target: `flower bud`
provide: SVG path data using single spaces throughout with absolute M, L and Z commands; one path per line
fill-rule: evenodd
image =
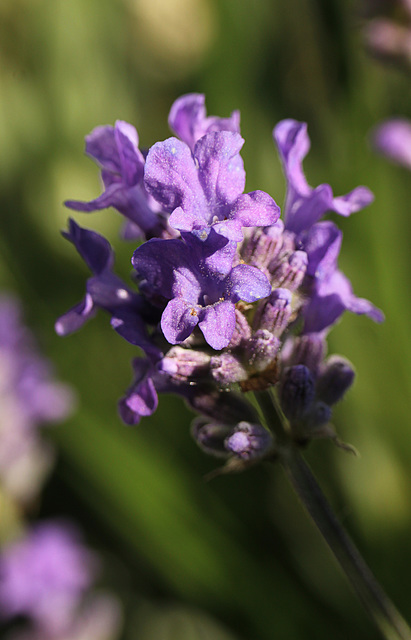
M 258 420 L 258 415 L 251 403 L 244 399 L 244 396 L 234 392 L 223 392 L 214 385 L 204 385 L 194 386 L 188 387 L 189 393 L 185 396 L 191 407 L 196 411 L 210 418 L 215 421 L 233 425 L 245 419 L 250 422 L 254 422 Z
M 262 228 L 258 227 L 253 231 L 241 251 L 244 262 L 250 265 L 265 270 L 270 263 L 277 257 L 281 249 L 283 241 L 283 235 L 284 225 L 282 221 L 278 220 L 275 224 L 269 227 Z
M 252 369 L 257 372 L 262 372 L 275 362 L 280 346 L 280 340 L 267 329 L 260 329 L 252 336 L 248 342 L 246 352 L 249 364 Z
M 203 379 L 209 376 L 210 363 L 211 357 L 203 352 L 192 349 L 187 349 L 177 346 L 171 348 L 165 357 L 158 363 L 158 369 L 178 382 L 188 382 Z
M 320 334 L 312 333 L 294 338 L 291 346 L 287 346 L 287 355 L 285 359 L 287 366 L 301 364 L 306 366 L 315 377 L 318 372 L 325 353 L 326 345 L 324 338 Z
M 232 431 L 232 426 L 216 423 L 208 423 L 201 417 L 193 420 L 191 431 L 193 437 L 201 449 L 206 453 L 219 457 L 228 457 L 229 453 L 225 447 L 225 440 Z
M 225 445 L 226 449 L 237 457 L 243 460 L 250 461 L 263 458 L 272 450 L 273 444 L 273 439 L 271 434 L 259 424 L 251 424 L 247 422 L 240 422 L 235 428 L 234 433 L 225 439 Z
M 292 295 L 288 289 L 278 288 L 273 290 L 269 297 L 258 307 L 254 320 L 254 329 L 266 329 L 279 337 L 287 326 L 292 312 L 291 303 Z
M 219 355 L 211 358 L 211 374 L 215 381 L 222 387 L 247 379 L 247 372 L 239 360 L 233 355 L 229 353 L 223 353 Z
M 332 429 L 328 424 L 331 417 L 331 408 L 323 402 L 319 401 L 313 403 L 305 413 L 302 419 L 295 422 L 291 423 L 291 430 L 295 441 L 300 444 L 303 445 L 307 444 L 312 438 L 325 438 L 334 437 L 334 433 Z
M 228 346 L 228 348 L 233 349 L 241 345 L 242 342 L 246 341 L 250 338 L 251 334 L 251 329 L 245 316 L 240 310 L 236 308 L 235 311 L 236 322 L 234 331 L 232 337 Z
M 354 379 L 355 373 L 350 362 L 341 356 L 335 355 L 328 358 L 324 366 L 323 371 L 317 383 L 317 393 L 318 397 L 329 405 L 333 405 L 342 398 L 345 393 L 352 384 Z
M 286 417 L 291 421 L 300 419 L 309 408 L 315 397 L 315 385 L 313 377 L 311 373 L 307 367 L 303 365 L 296 365 L 286 369 L 283 375 L 280 390 L 280 401 L 282 409 Z
M 289 289 L 291 291 L 296 291 L 302 283 L 307 269 L 308 259 L 306 252 L 298 250 L 293 252 L 290 256 L 279 264 L 272 273 L 272 283 L 274 287 L 281 287 Z
M 307 428 L 308 432 L 312 431 L 313 432 L 317 431 L 318 429 L 322 427 L 330 421 L 332 412 L 330 407 L 324 402 L 319 401 L 314 403 L 307 413 L 304 418 L 304 423 Z

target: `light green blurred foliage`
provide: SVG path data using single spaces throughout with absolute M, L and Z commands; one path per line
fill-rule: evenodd
M 82 403 L 75 417 L 52 433 L 60 453 L 60 463 L 40 514 L 56 511 L 76 515 L 103 553 L 116 558 L 107 580 L 113 579 L 131 612 L 136 600 L 166 603 L 178 601 L 182 607 L 199 607 L 244 640 L 283 638 L 374 638 L 374 633 L 278 470 L 256 469 L 239 476 L 222 476 L 206 484 L 202 478 L 215 464 L 196 449 L 188 434 L 191 415 L 176 398 L 162 398 L 158 412 L 135 429 L 123 426 L 116 413 L 116 402 L 130 382 L 134 349 L 113 333 L 102 313 L 78 334 L 63 340 L 53 334 L 54 319 L 82 297 L 87 271 L 71 246 L 58 235 L 69 213 L 62 205 L 65 198 L 90 199 L 100 192 L 97 167 L 83 155 L 84 137 L 93 127 L 124 119 L 136 124 L 143 147 L 168 136 L 168 109 L 176 96 L 193 90 L 206 93 L 209 113 L 227 116 L 233 109 L 240 108 L 248 189 L 265 188 L 281 205 L 285 187 L 270 131 L 281 117 L 307 120 L 313 147 L 304 167 L 310 184 L 330 183 L 338 196 L 363 183 L 375 192 L 375 203 L 349 220 L 337 220 L 345 232 L 341 265 L 352 281 L 357 294 L 371 299 L 386 312 L 386 324 L 377 327 L 365 318 L 346 315 L 330 336 L 330 350 L 350 357 L 358 373 L 357 383 L 334 413 L 338 434 L 360 451 L 361 458 L 351 457 L 327 443 L 314 444 L 307 454 L 334 506 L 391 596 L 409 618 L 411 501 L 411 431 L 409 427 L 411 384 L 409 214 L 411 175 L 373 155 L 367 140 L 371 127 L 392 114 L 411 116 L 410 79 L 376 64 L 363 52 L 355 4 L 337 0 L 195 0 L 87 0 L 3 0 L 0 4 L 0 284 L 22 296 L 26 314 L 47 354 L 53 358 L 60 375 L 76 387 Z M 80 223 L 106 234 L 116 249 L 119 274 L 128 279 L 133 245 L 119 242 L 120 216 L 110 211 L 74 215 Z M 141 638 L 218 638 L 218 631 L 190 632 L 194 615 L 178 612 L 161 613 Z M 165 631 L 182 619 L 180 631 Z

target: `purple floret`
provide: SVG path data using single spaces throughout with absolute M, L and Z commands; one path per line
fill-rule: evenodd
M 350 281 L 338 268 L 338 257 L 342 240 L 342 232 L 331 222 L 325 221 L 313 225 L 308 232 L 301 234 L 300 239 L 308 256 L 307 282 L 309 283 L 310 292 L 303 310 L 304 322 L 304 333 L 319 332 L 332 326 L 340 317 L 345 310 L 361 315 L 366 314 L 376 322 L 381 322 L 385 319 L 383 313 L 367 300 L 356 297 L 352 290 Z
M 383 312 L 377 308 L 369 301 L 365 299 L 356 297 L 353 292 L 349 279 L 339 270 L 336 268 L 328 273 L 326 277 L 316 282 L 307 304 L 304 309 L 304 333 L 316 332 L 320 332 L 328 328 L 338 320 L 344 311 L 348 310 L 359 315 L 367 315 L 376 322 L 381 322 L 385 319 Z
M 3 295 L 0 298 L 0 390 L 8 399 L 13 395 L 18 406 L 18 412 L 20 416 L 19 423 L 26 423 L 29 430 L 34 425 L 44 422 L 64 419 L 70 412 L 70 406 L 73 402 L 73 395 L 68 387 L 55 381 L 54 374 L 51 364 L 39 354 L 33 336 L 27 327 L 23 325 L 20 304 L 14 298 Z
M 282 121 L 275 127 L 273 133 L 282 162 L 287 184 L 284 218 L 286 230 L 294 235 L 295 242 L 307 255 L 308 260 L 305 284 L 310 289 L 303 310 L 305 332 L 323 331 L 336 322 L 344 311 L 348 310 L 358 314 L 366 314 L 375 321 L 380 322 L 384 319 L 383 313 L 368 301 L 355 296 L 348 278 L 338 268 L 337 262 L 342 240 L 342 234 L 334 223 L 326 221 L 318 222 L 330 210 L 346 217 L 373 202 L 373 194 L 365 187 L 358 187 L 344 196 L 334 197 L 330 185 L 324 183 L 313 189 L 308 185 L 303 171 L 302 162 L 310 149 L 310 142 L 307 132 L 307 125 L 290 119 Z
M 159 205 L 155 201 L 146 191 L 143 180 L 145 159 L 138 147 L 138 135 L 136 129 L 125 121 L 117 121 L 114 126 L 98 126 L 86 138 L 86 153 L 100 165 L 102 179 L 105 189 L 101 196 L 88 202 L 69 200 L 65 202 L 66 206 L 77 211 L 90 212 L 111 207 L 115 208 L 127 218 L 128 222 L 125 229 L 127 239 L 142 237 L 169 236 L 168 225 Z
M 271 286 L 265 275 L 257 268 L 242 264 L 237 265 L 227 274 L 222 274 L 212 270 L 207 263 L 207 256 L 201 256 L 204 245 L 200 242 L 190 245 L 182 240 L 151 240 L 137 249 L 133 256 L 133 265 L 142 281 L 141 286 L 142 290 L 162 296 L 168 303 L 162 315 L 161 327 L 168 342 L 172 344 L 180 343 L 187 339 L 198 324 L 208 344 L 215 349 L 222 349 L 229 344 L 235 328 L 235 303 L 241 300 L 253 302 L 270 294 Z
M 139 424 L 140 418 L 152 415 L 158 407 L 158 399 L 153 377 L 155 377 L 156 371 L 153 365 L 148 359 L 142 358 L 136 358 L 133 362 L 134 378 L 133 383 L 119 403 L 118 407 L 121 418 L 126 424 L 133 425 Z
M 93 231 L 81 228 L 72 218 L 69 222 L 69 231 L 62 234 L 72 242 L 94 275 L 86 281 L 86 295 L 81 302 L 76 305 L 57 320 L 55 327 L 58 334 L 62 336 L 69 335 L 83 326 L 87 320 L 93 316 L 98 308 L 102 308 L 112 316 L 111 323 L 114 329 L 128 341 L 139 346 L 148 353 L 159 353 L 158 349 L 153 343 L 149 336 L 146 326 L 147 317 L 152 311 L 144 299 L 133 291 L 117 276 L 112 271 L 114 260 L 114 254 L 108 241 L 100 235 Z
M 176 138 L 171 138 L 155 144 L 148 153 L 145 169 L 145 182 L 148 191 L 170 215 L 169 225 L 180 232 L 196 232 L 203 240 L 207 239 L 210 228 L 232 241 L 239 242 L 243 238 L 241 230 L 242 226 L 263 226 L 275 224 L 281 211 L 269 195 L 261 191 L 243 194 L 245 183 L 245 173 L 242 159 L 239 153 L 244 141 L 239 134 L 226 131 L 217 131 L 206 134 L 195 145 L 193 154 L 188 145 Z
M 20 306 L 16 299 L 3 295 L 0 299 L 0 483 L 5 494 L 10 496 L 20 505 L 27 505 L 34 499 L 50 468 L 54 458 L 52 448 L 42 441 L 39 435 L 39 428 L 46 423 L 61 421 L 69 415 L 75 405 L 75 397 L 69 387 L 56 381 L 51 363 L 39 354 L 32 334 L 22 321 Z
M 307 132 L 307 124 L 288 119 L 278 123 L 272 132 L 279 151 L 287 183 L 287 188 L 284 217 L 286 229 L 292 231 L 297 234 L 303 230 L 308 229 L 328 211 L 333 211 L 343 216 L 348 216 L 370 204 L 373 200 L 373 195 L 367 188 L 362 186 L 358 187 L 344 196 L 334 197 L 330 185 L 322 184 L 315 188 L 309 187 L 303 171 L 302 162 L 310 149 L 310 142 Z

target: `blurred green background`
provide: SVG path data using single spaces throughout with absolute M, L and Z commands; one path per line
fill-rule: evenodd
M 80 406 L 71 420 L 47 433 L 59 449 L 59 463 L 33 516 L 67 515 L 78 520 L 89 542 L 103 554 L 106 568 L 102 582 L 121 597 L 126 611 L 125 640 L 172 640 L 371 639 L 377 636 L 325 546 L 299 506 L 280 469 L 262 467 L 205 482 L 204 477 L 216 464 L 198 450 L 189 435 L 190 413 L 177 398 L 162 398 L 158 412 L 133 430 L 123 425 L 117 416 L 116 403 L 130 382 L 134 349 L 115 334 L 102 313 L 78 334 L 62 340 L 54 334 L 54 319 L 82 297 L 87 270 L 71 246 L 59 236 L 69 213 L 62 205 L 64 199 L 90 199 L 101 193 L 97 167 L 83 155 L 83 138 L 93 127 L 123 119 L 137 126 L 142 147 L 168 137 L 167 114 L 174 99 L 186 92 L 206 93 L 208 113 L 227 117 L 233 109 L 240 109 L 248 190 L 266 189 L 281 205 L 285 184 L 270 132 L 280 118 L 291 117 L 307 121 L 313 148 L 304 166 L 310 184 L 330 183 L 338 196 L 363 183 L 375 192 L 375 204 L 347 220 L 337 219 L 345 233 L 341 262 L 358 295 L 369 298 L 386 313 L 386 323 L 378 327 L 366 318 L 346 315 L 330 336 L 330 350 L 344 354 L 355 364 L 359 378 L 334 415 L 339 437 L 353 444 L 362 455 L 355 459 L 325 442 L 314 443 L 306 454 L 336 511 L 377 576 L 406 618 L 411 619 L 411 433 L 408 410 L 411 396 L 410 287 L 410 174 L 373 155 L 368 140 L 370 129 L 386 116 L 411 114 L 411 78 L 370 59 L 364 51 L 357 3 L 340 0 L 28 0 L 0 1 L 0 286 L 22 297 L 25 313 L 45 353 L 54 361 L 59 377 L 76 387 Z M 118 273 L 128 279 L 133 245 L 119 241 L 120 216 L 112 211 L 74 215 L 80 223 L 104 233 L 116 249 Z

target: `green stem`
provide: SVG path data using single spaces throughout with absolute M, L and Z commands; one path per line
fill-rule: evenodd
M 268 426 L 277 437 L 279 448 L 279 458 L 286 473 L 300 500 L 330 548 L 363 605 L 386 640 L 411 640 L 411 630 L 406 622 L 382 589 L 356 547 L 334 514 L 311 470 L 282 426 L 275 405 L 275 401 L 269 392 L 261 392 L 255 395 Z

